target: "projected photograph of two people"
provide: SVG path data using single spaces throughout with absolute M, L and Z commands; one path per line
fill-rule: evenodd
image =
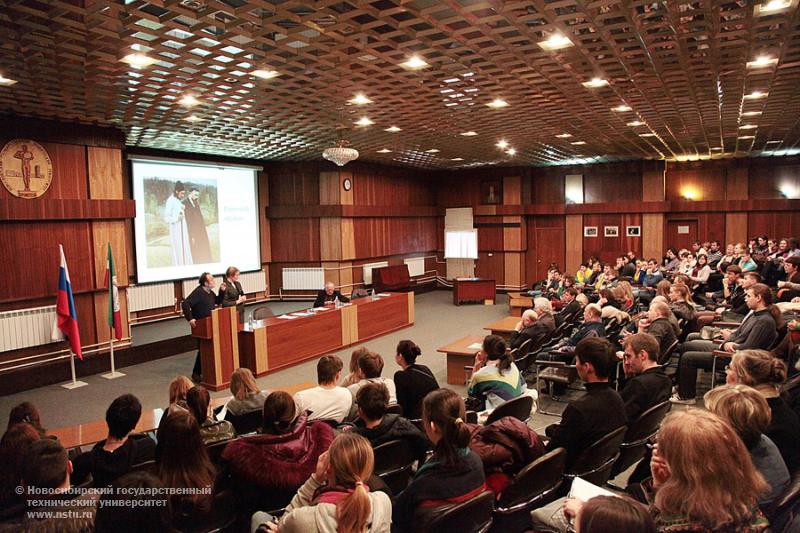
M 216 263 L 220 261 L 219 222 L 217 187 L 216 181 L 191 179 L 181 180 L 163 179 L 156 177 L 146 177 L 143 182 L 145 197 L 145 215 L 147 258 L 147 266 L 151 268 Z

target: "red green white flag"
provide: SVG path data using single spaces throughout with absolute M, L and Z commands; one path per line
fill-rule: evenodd
M 109 291 L 108 323 L 109 328 L 113 329 L 117 340 L 122 340 L 122 329 L 119 298 L 117 278 L 115 271 L 111 246 L 109 242 L 108 247 L 107 262 L 105 276 L 105 286 Z

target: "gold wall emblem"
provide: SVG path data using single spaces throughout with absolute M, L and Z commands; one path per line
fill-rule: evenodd
M 34 141 L 25 139 L 15 139 L 8 142 L 0 152 L 0 180 L 8 191 L 15 196 L 22 198 L 31 199 L 42 196 L 48 189 L 52 180 L 52 164 L 48 153 L 41 145 Z

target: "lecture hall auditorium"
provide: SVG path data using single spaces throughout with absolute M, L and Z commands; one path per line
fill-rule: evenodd
M 399 0 L 289 1 L 251 0 L 17 0 L 0 6 L 0 261 L 0 416 L 9 418 L 0 442 L 0 532 L 357 532 L 800 533 L 800 11 L 797 0 L 593 1 Z

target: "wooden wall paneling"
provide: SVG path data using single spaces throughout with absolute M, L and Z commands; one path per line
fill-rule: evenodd
M 544 279 L 550 264 L 555 262 L 561 269 L 565 263 L 565 227 L 536 226 L 535 233 L 537 252 L 536 275 L 535 280 Z
M 357 186 L 355 176 L 349 172 L 339 172 L 339 187 L 340 203 L 343 205 L 354 205 L 354 191 Z M 344 181 L 348 179 L 350 180 L 351 186 L 349 191 L 344 190 Z
M 583 255 L 583 215 L 567 215 L 565 218 L 566 231 L 565 232 L 565 267 L 568 272 L 577 272 L 578 268 L 584 259 Z
M 654 258 L 659 262 L 665 252 L 664 235 L 664 214 L 642 214 L 642 229 L 641 233 L 642 249 L 642 257 L 647 259 Z
M 613 263 L 615 258 L 623 251 L 623 240 L 622 236 L 625 231 L 622 215 L 604 214 L 590 214 L 583 217 L 583 222 L 584 226 L 597 226 L 597 237 L 584 237 L 583 241 L 584 257 L 593 256 L 599 258 L 601 261 Z M 614 237 L 605 237 L 605 229 L 608 226 L 616 226 L 618 230 L 618 236 Z
M 725 243 L 736 243 L 740 242 L 746 244 L 748 240 L 748 213 L 729 213 L 725 215 Z
M 94 273 L 94 286 L 101 289 L 104 285 L 108 246 L 109 242 L 111 244 L 118 284 L 122 286 L 128 285 L 128 266 L 127 255 L 129 246 L 125 234 L 125 223 L 121 221 L 96 221 L 91 223 L 93 247 Z
M 525 270 L 524 266 L 525 254 L 517 252 L 504 252 L 504 284 L 514 289 L 520 288 L 527 283 L 523 277 Z
M 340 172 L 319 172 L 319 191 L 320 205 L 341 205 L 341 193 L 342 189 L 340 179 Z
M 479 252 L 478 258 L 475 264 L 475 277 L 494 279 L 497 285 L 505 285 L 505 261 L 503 252 Z
M 355 286 L 354 285 L 352 262 L 342 262 L 338 264 L 339 268 L 339 287 L 345 287 L 345 292 L 349 294 Z M 363 277 L 363 270 L 362 275 Z
M 784 164 L 768 165 L 764 164 L 753 164 L 749 166 L 748 183 L 749 197 L 755 199 L 800 198 L 800 165 L 795 161 L 788 161 Z
M 747 200 L 749 197 L 749 167 L 745 164 L 734 164 L 727 168 L 726 177 L 726 200 Z
M 272 262 L 271 243 L 271 223 L 266 214 L 269 204 L 269 175 L 261 171 L 258 176 L 258 209 L 259 233 L 261 253 L 261 260 L 262 264 Z
M 504 251 L 504 229 L 501 222 L 492 222 L 491 225 L 479 225 L 476 223 L 478 234 L 478 247 L 479 251 L 493 252 L 494 251 Z
M 73 298 L 78 319 L 80 339 L 82 347 L 93 344 L 98 343 L 95 309 L 95 293 L 85 293 L 81 294 L 74 294 Z M 55 303 L 55 293 L 53 296 L 53 303 Z
M 437 243 L 437 220 L 433 217 L 395 217 L 391 218 L 351 218 L 353 226 L 354 258 L 362 258 L 383 257 L 432 250 L 436 249 Z
M 48 152 L 53 169 L 51 185 L 41 198 L 45 200 L 56 199 L 89 199 L 88 191 L 86 149 L 84 146 L 41 142 L 39 144 Z M 4 187 L 0 187 L 0 200 L 16 198 Z M 27 202 L 38 202 L 34 199 Z
M 356 250 L 355 235 L 354 218 L 341 218 L 341 259 L 346 260 L 351 260 L 356 258 Z
M 639 226 L 641 235 L 642 223 L 642 214 L 638 213 L 629 213 L 621 215 L 621 222 L 619 232 L 620 251 L 626 253 L 629 251 L 633 251 L 636 256 L 640 257 L 642 253 L 643 245 L 641 236 L 637 237 L 629 237 L 627 234 L 627 226 Z
M 502 217 L 503 225 L 503 249 L 506 251 L 524 251 L 526 248 L 527 232 L 525 226 L 526 221 L 525 217 L 517 216 Z
M 418 178 L 406 169 L 372 167 L 364 170 L 353 170 L 352 175 L 353 187 L 352 191 L 353 197 L 351 204 L 358 205 L 414 206 L 435 205 L 435 197 L 433 185 L 430 181 Z
M 108 315 L 109 297 L 107 291 L 100 291 L 93 294 L 94 302 L 94 313 L 96 333 L 96 338 L 98 343 L 108 342 L 111 338 L 110 329 L 108 323 Z M 128 319 L 126 289 L 120 289 L 119 293 L 120 305 L 120 311 L 122 326 L 123 338 L 130 337 Z M 84 340 L 82 344 L 87 344 Z
M 93 199 L 124 199 L 123 175 L 122 170 L 122 151 L 114 148 L 87 147 L 87 158 L 89 185 L 89 197 Z
M 665 200 L 665 176 L 664 167 L 654 170 L 652 169 L 644 170 L 642 174 L 642 201 L 649 202 L 659 202 Z
M 712 200 L 725 198 L 726 184 L 726 170 L 724 163 L 716 161 L 707 162 L 673 163 L 667 163 L 666 170 L 666 200 Z
M 564 167 L 542 167 L 532 169 L 530 181 L 531 193 L 531 203 L 536 204 L 561 204 L 565 203 L 564 176 L 572 172 L 565 171 Z
M 342 218 L 333 218 L 325 217 L 319 219 L 320 260 L 325 261 L 338 261 L 342 259 Z
M 771 238 L 780 239 L 800 235 L 800 212 L 795 211 L 793 212 L 757 212 L 748 213 L 748 236 L 765 235 Z
M 465 180 L 460 177 L 447 177 L 437 180 L 436 197 L 437 205 L 443 207 L 462 207 L 480 205 L 481 201 L 480 180 L 476 179 Z
M 317 263 L 320 259 L 320 241 L 319 237 L 320 225 L 319 219 L 272 219 L 271 224 L 271 238 L 272 260 L 278 262 L 308 261 Z
M 642 176 L 636 167 L 626 167 L 616 171 L 614 166 L 607 169 L 605 165 L 587 167 L 583 177 L 584 191 L 584 203 L 602 203 L 621 200 L 640 201 L 642 197 Z
M 518 205 L 522 204 L 522 180 L 521 176 L 508 176 L 503 178 L 503 205 Z
M 273 171 L 269 173 L 269 205 L 320 205 L 319 172 L 315 167 L 303 166 L 296 170 L 282 167 L 280 171 Z
M 341 284 L 341 274 L 343 271 L 339 270 L 340 263 L 337 261 L 333 261 L 329 262 L 323 261 L 320 266 L 325 270 L 324 274 L 324 278 L 326 283 L 331 282 L 338 288 Z

